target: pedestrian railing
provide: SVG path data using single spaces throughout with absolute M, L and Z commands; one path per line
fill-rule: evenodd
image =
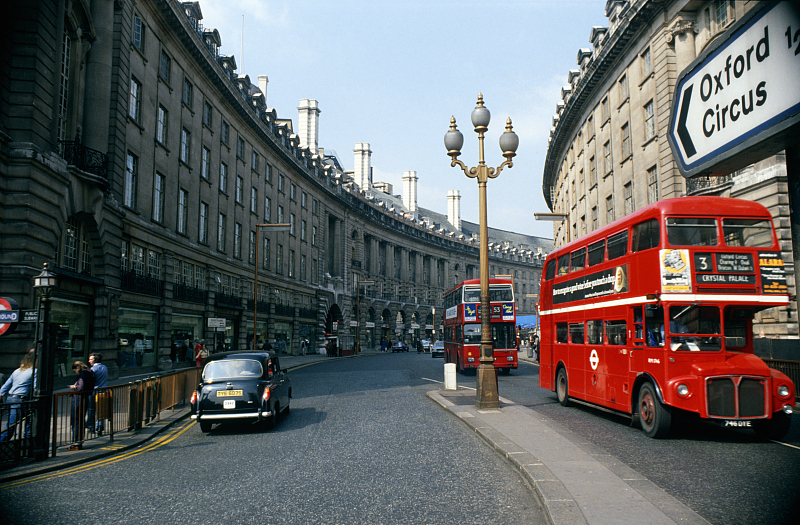
M 54 398 L 51 446 L 51 456 L 56 456 L 57 448 L 75 445 L 104 436 L 113 442 L 116 434 L 136 431 L 158 420 L 161 412 L 186 403 L 199 382 L 201 372 L 201 368 L 190 368 L 144 379 L 122 385 L 98 389 L 91 392 L 72 392 L 55 394 Z
M 17 463 L 23 460 L 34 456 L 35 449 L 33 435 L 35 431 L 35 422 L 38 405 L 37 401 L 20 401 L 11 403 L 0 403 L 0 427 L 2 431 L 0 435 L 0 466 Z

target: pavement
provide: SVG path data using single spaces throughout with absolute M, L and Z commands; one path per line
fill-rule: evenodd
M 639 523 L 656 524 L 709 524 L 706 520 L 613 456 L 534 410 L 501 397 L 499 409 L 477 409 L 475 405 L 475 390 L 471 381 L 469 387 L 462 386 L 455 390 L 440 389 L 428 392 L 427 396 L 472 429 L 500 455 L 521 471 L 541 500 L 553 525 L 602 525 Z M 56 457 L 0 471 L 0 484 L 65 470 L 139 447 L 156 438 L 168 439 L 182 428 L 179 424 L 189 419 L 190 411 L 188 405 L 162 411 L 157 420 L 138 431 L 115 434 L 112 442 L 105 436 L 85 442 L 82 451 L 59 450 Z M 329 359 L 317 353 L 304 356 L 281 356 L 281 366 L 290 369 Z M 519 354 L 520 361 L 532 362 L 524 348 Z M 363 351 L 362 355 L 375 352 Z

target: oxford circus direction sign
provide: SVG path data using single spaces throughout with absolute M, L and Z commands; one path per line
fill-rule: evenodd
M 681 173 L 687 178 L 699 175 L 727 174 L 798 143 L 800 134 L 800 9 L 797 2 L 772 2 L 751 10 L 687 67 L 679 76 L 674 97 L 668 138 Z

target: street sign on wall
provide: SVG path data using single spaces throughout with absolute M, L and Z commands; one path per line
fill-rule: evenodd
M 684 177 L 713 174 L 727 174 L 800 142 L 800 28 L 800 9 L 796 2 L 776 2 L 752 9 L 687 67 L 679 76 L 673 101 L 668 138 L 675 158 Z

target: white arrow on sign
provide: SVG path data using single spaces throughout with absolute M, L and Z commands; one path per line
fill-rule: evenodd
M 669 140 L 684 176 L 691 176 L 716 164 L 748 147 L 764 142 L 791 123 L 800 115 L 800 45 L 800 15 L 796 2 L 777 2 L 747 16 L 730 30 L 730 34 L 718 45 L 702 55 L 682 73 L 677 85 L 670 125 Z

